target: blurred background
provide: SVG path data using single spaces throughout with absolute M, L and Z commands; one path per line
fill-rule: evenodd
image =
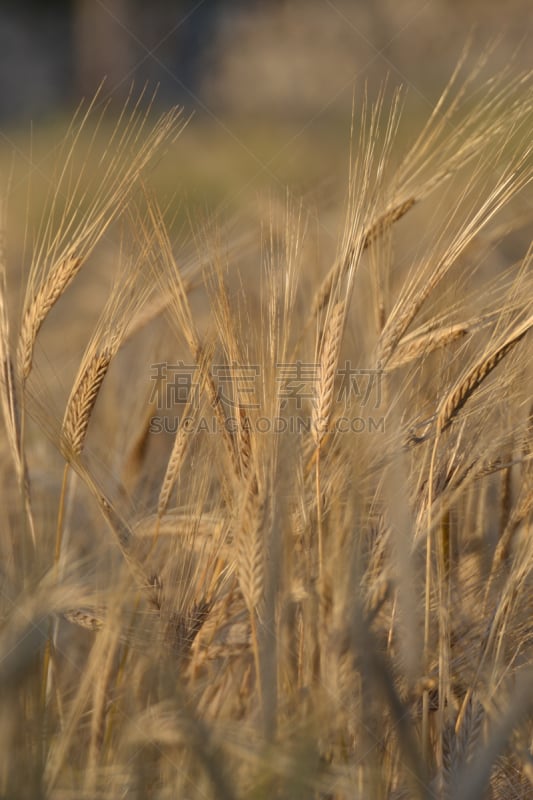
M 33 174 L 32 207 L 39 207 L 39 179 L 49 183 L 57 164 L 57 150 L 80 99 L 91 98 L 104 80 L 97 106 L 108 102 L 118 111 L 133 87 L 136 93 L 148 85 L 147 98 L 157 86 L 156 110 L 179 104 L 191 119 L 165 166 L 153 178 L 162 195 L 185 197 L 184 207 L 221 208 L 239 212 L 266 188 L 283 192 L 286 185 L 303 194 L 314 191 L 321 199 L 323 186 L 345 184 L 353 98 L 367 89 L 372 100 L 386 79 L 390 88 L 403 84 L 406 89 L 406 124 L 415 130 L 428 115 L 469 39 L 471 61 L 495 43 L 487 68 L 494 73 L 514 59 L 518 70 L 531 65 L 531 0 L 319 0 L 2 0 L 0 7 L 0 180 L 15 187 L 11 205 L 17 208 L 17 191 L 27 172 Z
M 158 84 L 160 103 L 180 103 L 198 111 L 308 117 L 350 108 L 354 82 L 379 83 L 387 73 L 424 96 L 434 94 L 449 75 L 470 32 L 475 34 L 474 50 L 497 38 L 501 41 L 494 60 L 506 63 L 521 46 L 518 61 L 530 59 L 531 3 L 527 0 L 381 0 L 160 0 L 4 0 L 0 5 L 0 118 L 3 124 L 41 119 L 76 104 L 81 96 L 91 95 L 106 75 L 106 93 L 119 99 L 127 94 L 132 82 Z
M 319 151 L 327 175 L 332 154 L 342 145 L 345 154 L 354 89 L 368 85 L 372 96 L 387 76 L 391 85 L 404 84 L 409 90 L 410 102 L 425 115 L 449 77 L 468 38 L 472 35 L 471 58 L 495 40 L 499 42 L 491 58 L 494 71 L 514 58 L 521 68 L 531 59 L 531 0 L 368 0 L 124 0 L 3 0 L 0 6 L 0 130 L 4 145 L 23 146 L 19 137 L 32 131 L 49 128 L 78 105 L 81 97 L 91 97 L 105 77 L 102 99 L 112 98 L 119 105 L 133 87 L 158 86 L 157 104 L 164 107 L 179 103 L 195 115 L 193 127 L 200 139 L 212 178 L 222 172 L 211 188 L 216 193 L 216 184 L 227 180 L 237 160 L 237 171 L 271 173 L 272 179 L 303 178 L 310 164 L 312 181 L 320 167 L 307 151 Z M 334 148 L 324 129 L 333 124 L 335 133 L 340 120 L 344 133 Z M 230 168 L 218 164 L 220 147 Z M 215 159 L 206 150 L 215 147 Z

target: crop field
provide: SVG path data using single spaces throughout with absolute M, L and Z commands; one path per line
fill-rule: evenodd
M 54 156 L 21 180 L 4 152 L 0 262 L 0 522 L 0 799 L 141 800 L 531 800 L 533 793 L 533 260 L 532 75 L 504 69 L 490 75 L 482 62 L 478 69 L 459 65 L 431 114 L 410 119 L 402 90 L 356 94 L 351 129 L 329 131 L 326 144 L 283 164 L 284 179 L 254 196 L 222 195 L 223 175 L 237 172 L 244 185 L 257 168 L 209 148 L 181 108 L 158 115 L 147 98 L 132 95 L 118 118 L 95 98 L 52 138 Z

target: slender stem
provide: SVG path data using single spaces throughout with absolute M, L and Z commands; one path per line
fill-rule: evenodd
M 259 697 L 259 701 L 263 718 L 264 720 L 265 712 L 263 697 L 262 679 L 260 665 L 260 655 L 257 624 L 257 617 L 255 609 L 250 609 L 251 630 L 252 644 L 255 665 L 256 679 Z
M 424 662 L 424 670 L 429 674 L 429 646 L 431 611 L 431 594 L 432 538 L 432 514 L 434 471 L 436 455 L 439 439 L 437 434 L 431 457 L 428 488 L 428 513 L 426 551 L 425 588 L 424 646 L 423 658 Z M 423 693 L 422 722 L 422 754 L 424 765 L 428 766 L 429 750 L 429 690 L 425 689 Z
M 34 554 L 36 549 L 36 537 L 28 486 L 26 481 L 24 451 L 25 425 L 25 412 L 24 405 L 21 401 L 20 422 L 19 432 L 20 438 L 18 443 L 20 472 L 19 479 L 19 488 L 20 496 L 24 505 L 24 513 L 22 516 L 22 521 L 23 527 L 21 539 L 22 563 L 24 566 L 24 579 L 25 581 L 27 558 L 27 543 L 26 545 L 28 527 Z
M 320 445 L 318 445 L 316 452 L 317 456 L 315 462 L 317 509 L 317 524 L 318 546 L 318 562 L 319 586 L 322 587 L 323 575 L 323 533 L 322 510 L 322 504 L 320 480 Z
M 54 567 L 57 573 L 61 553 L 61 549 L 63 537 L 63 529 L 65 508 L 65 504 L 69 471 L 69 464 L 66 462 L 64 469 L 59 503 L 54 556 Z
M 59 565 L 63 535 L 64 513 L 69 471 L 69 465 L 67 462 L 64 468 L 59 502 L 54 553 L 54 571 L 56 579 L 59 573 Z M 43 662 L 43 671 L 42 680 L 41 697 L 43 708 L 46 707 L 47 700 L 51 684 L 51 653 L 54 635 L 55 635 L 54 626 L 50 623 L 48 638 L 45 647 Z
M 316 664 L 319 671 L 320 681 L 324 681 L 327 671 L 327 648 L 325 644 L 326 624 L 326 599 L 324 565 L 323 521 L 322 516 L 322 500 L 320 466 L 321 454 L 320 444 L 318 444 L 316 452 L 316 483 L 317 505 L 317 528 L 318 550 L 318 620 L 317 639 L 318 651 Z
M 162 515 L 158 514 L 154 531 L 152 538 L 152 542 L 149 553 L 149 557 L 152 554 L 156 546 L 160 533 L 161 520 L 161 516 Z

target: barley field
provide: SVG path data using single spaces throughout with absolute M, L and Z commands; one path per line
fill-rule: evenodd
M 8 190 L 3 194 L 0 302 L 1 413 L 0 660 L 0 797 L 65 800 L 127 798 L 339 800 L 530 800 L 533 796 L 533 411 L 532 76 L 503 69 L 487 78 L 482 63 L 477 71 L 458 67 L 434 110 L 415 132 L 406 123 L 401 90 L 356 96 L 343 185 L 321 205 L 291 190 L 263 198 L 239 219 L 177 213 L 150 184 L 154 168 L 165 170 L 166 152 L 178 153 L 188 114 L 176 108 L 155 119 L 152 109 L 132 98 L 114 123 L 106 122 L 97 98 L 76 115 L 57 150 L 52 192 L 30 194 L 26 220 L 12 217 Z

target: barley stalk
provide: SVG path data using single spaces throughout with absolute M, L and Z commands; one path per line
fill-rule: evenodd
M 249 478 L 252 454 L 252 445 L 250 433 L 250 420 L 244 408 L 239 404 L 238 410 L 239 416 L 239 425 L 237 429 L 237 440 L 239 463 L 239 473 L 245 481 Z
M 508 558 L 512 550 L 513 541 L 522 522 L 526 519 L 533 509 L 533 489 L 528 481 L 523 484 L 520 495 L 497 545 L 494 556 L 493 572 L 500 564 Z
M 264 714 L 261 665 L 258 624 L 262 613 L 265 587 L 267 529 L 268 521 L 268 498 L 266 492 L 260 488 L 254 476 L 248 487 L 236 539 L 237 574 L 240 588 L 249 614 L 251 629 L 251 638 L 260 706 Z
M 2 411 L 8 443 L 25 509 L 26 516 L 34 548 L 36 544 L 35 530 L 31 500 L 29 474 L 23 444 L 23 438 L 20 409 L 15 379 L 15 372 L 11 355 L 9 341 L 9 325 L 6 300 L 6 283 L 3 233 L 0 239 L 0 406 Z
M 226 415 L 222 401 L 209 367 L 212 354 L 211 349 L 202 343 L 195 324 L 187 295 L 187 289 L 179 266 L 176 262 L 161 211 L 153 201 L 149 207 L 149 215 L 155 230 L 156 241 L 159 248 L 155 270 L 157 278 L 165 295 L 170 294 L 171 321 L 180 334 L 184 336 L 191 353 L 197 363 L 205 366 L 200 375 L 201 386 L 218 419 L 226 451 L 235 470 L 240 469 L 234 440 L 227 425 Z M 162 259 L 166 270 L 162 275 L 160 261 Z

